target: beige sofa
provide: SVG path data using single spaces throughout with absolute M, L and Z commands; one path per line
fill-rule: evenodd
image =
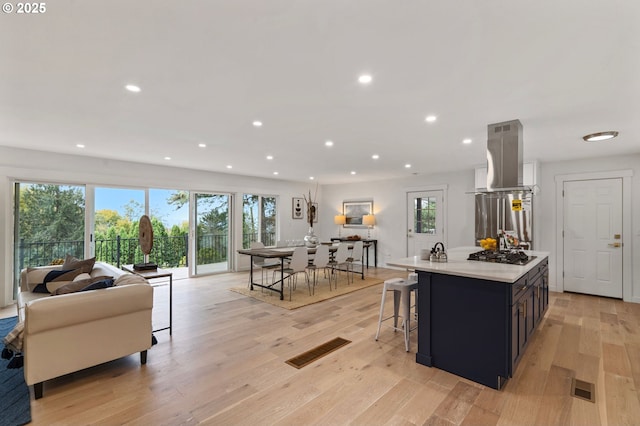
M 153 289 L 144 278 L 123 271 L 109 264 L 97 262 L 90 273 L 92 277 L 114 276 L 116 286 L 104 289 L 78 292 L 53 296 L 49 294 L 35 293 L 31 291 L 35 284 L 40 283 L 47 272 L 56 269 L 60 270 L 62 266 L 50 266 L 21 270 L 20 286 L 21 291 L 18 297 L 18 308 L 19 320 L 24 322 L 23 344 L 24 374 L 27 385 L 34 385 L 35 399 L 42 398 L 44 381 L 135 353 L 140 352 L 141 363 L 146 364 L 147 350 L 151 347 L 152 329 Z

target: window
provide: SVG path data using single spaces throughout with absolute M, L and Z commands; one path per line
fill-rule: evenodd
M 272 196 L 264 196 L 248 194 L 243 194 L 243 238 L 242 247 L 246 249 L 250 247 L 251 242 L 258 241 L 262 242 L 266 246 L 273 246 L 276 244 L 277 226 L 277 208 L 276 197 Z
M 436 197 L 425 197 L 423 198 L 415 198 L 414 219 L 414 225 L 415 233 L 428 234 L 436 234 L 436 212 L 437 202 Z

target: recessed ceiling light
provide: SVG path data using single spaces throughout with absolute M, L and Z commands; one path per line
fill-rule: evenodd
M 379 155 L 377 154 L 373 154 L 372 157 L 372 159 L 376 159 L 375 160 L 379 159 Z
M 425 118 L 425 120 L 426 122 L 431 123 L 436 121 L 437 117 L 433 115 L 430 115 Z
M 405 166 L 403 167 L 407 168 L 411 168 L 411 164 L 405 164 Z
M 278 171 L 274 171 L 273 173 L 274 175 L 278 175 L 280 173 Z
M 252 125 L 256 127 L 260 127 L 264 124 L 260 121 L 253 121 Z
M 199 143 L 198 146 L 198 147 L 203 148 L 205 148 L 207 145 L 203 143 Z
M 310 176 L 309 178 L 310 180 L 314 180 L 315 179 L 314 176 Z
M 85 145 L 83 144 L 76 144 L 76 147 L 79 148 L 85 148 Z
M 334 145 L 333 141 L 328 140 L 325 142 L 325 146 L 330 147 L 332 147 Z
M 268 160 L 272 160 L 275 158 L 271 155 L 267 155 L 266 158 Z
M 137 93 L 141 91 L 141 89 L 139 86 L 131 84 L 129 84 L 125 86 L 126 90 L 127 90 L 131 92 Z
M 231 169 L 232 167 L 232 165 L 227 165 L 226 167 L 227 169 Z
M 368 84 L 372 82 L 372 76 L 367 74 L 362 74 L 364 75 L 360 75 L 358 79 L 359 83 L 364 84 Z
M 350 173 L 351 175 L 355 175 L 356 173 L 356 171 L 351 171 Z
M 164 160 L 168 160 L 166 161 L 171 160 L 171 157 L 167 156 L 166 156 L 165 155 Z
M 466 138 L 468 139 L 464 139 L 462 142 L 465 144 L 470 144 L 472 143 L 472 139 Z
M 588 142 L 601 141 L 611 139 L 617 137 L 619 133 L 618 131 L 607 131 L 603 132 L 600 132 L 591 134 L 584 136 L 583 137 L 584 140 Z

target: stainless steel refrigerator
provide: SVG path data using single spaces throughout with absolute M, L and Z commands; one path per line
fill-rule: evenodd
M 478 246 L 480 240 L 488 237 L 497 238 L 500 231 L 513 231 L 517 237 L 521 248 L 530 250 L 534 249 L 533 240 L 533 197 L 532 192 L 521 190 L 513 191 L 476 193 L 475 198 L 475 241 Z

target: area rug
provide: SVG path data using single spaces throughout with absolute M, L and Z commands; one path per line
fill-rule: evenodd
M 0 426 L 21 425 L 31 422 L 30 399 L 29 390 L 25 382 L 23 368 L 10 369 L 6 368 L 10 360 L 0 359 Z M 17 322 L 17 316 L 8 318 L 0 319 L 0 349 L 5 347 L 2 340 L 14 327 Z
M 292 293 L 291 301 L 289 301 L 289 289 L 285 282 L 284 292 L 285 292 L 284 300 L 280 300 L 278 293 L 254 286 L 254 290 L 249 290 L 248 286 L 231 288 L 230 290 L 279 307 L 292 310 L 356 291 L 365 288 L 382 283 L 384 281 L 378 278 L 367 277 L 363 280 L 360 276 L 356 275 L 353 283 L 347 284 L 346 274 L 342 274 L 338 281 L 338 288 L 329 290 L 328 280 L 323 278 L 319 279 L 318 285 L 316 286 L 314 295 L 309 296 L 308 288 L 303 275 L 300 273 L 296 288 Z

